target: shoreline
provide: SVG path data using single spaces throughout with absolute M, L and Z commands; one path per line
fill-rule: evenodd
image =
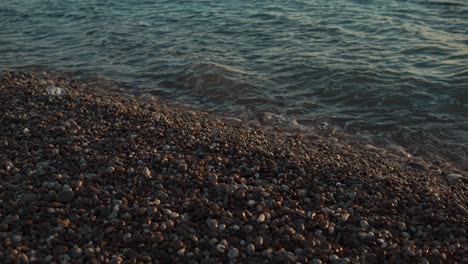
M 12 261 L 16 259 L 67 261 L 72 263 L 91 262 L 190 262 L 194 263 L 229 262 L 325 262 L 408 262 L 467 261 L 464 246 L 467 242 L 466 228 L 468 221 L 466 178 L 433 164 L 423 166 L 417 163 L 407 166 L 377 154 L 370 149 L 335 145 L 330 142 L 250 127 L 241 122 L 222 120 L 208 113 L 111 94 L 100 94 L 67 76 L 49 74 L 16 72 L 4 74 L 0 81 L 0 147 L 1 210 L 3 219 L 0 223 L 0 261 Z M 49 90 L 51 86 L 64 87 L 63 91 Z

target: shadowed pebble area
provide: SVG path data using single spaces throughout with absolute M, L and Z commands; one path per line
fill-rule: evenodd
M 453 174 L 449 177 L 434 166 L 426 170 L 406 167 L 361 148 L 349 146 L 337 147 L 325 140 L 305 141 L 299 136 L 250 127 L 238 122 L 224 120 L 211 114 L 118 94 L 106 94 L 89 88 L 65 74 L 12 72 L 3 74 L 0 81 L 0 263 L 41 263 L 45 262 L 68 263 L 311 263 L 400 263 L 467 262 L 467 178 Z

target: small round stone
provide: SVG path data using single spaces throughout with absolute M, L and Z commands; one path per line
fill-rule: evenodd
M 124 239 L 122 240 L 129 240 L 132 236 L 132 234 L 131 233 L 127 233 L 125 234 L 124 234 L 122 238 Z
M 208 227 L 212 230 L 216 230 L 218 227 L 218 221 L 215 219 L 207 219 L 207 221 L 206 222 Z
M 29 259 L 27 255 L 24 253 L 20 253 L 19 255 L 20 263 L 29 263 Z
M 73 258 L 77 258 L 81 257 L 82 253 L 82 249 L 78 247 L 75 247 L 71 249 L 71 255 Z
M 404 222 L 400 222 L 398 225 L 398 228 L 403 231 L 405 231 L 407 228 L 405 223 Z
M 110 166 L 106 168 L 106 173 L 109 173 L 110 174 L 114 172 L 115 170 L 115 168 L 111 166 Z
M 365 220 L 361 220 L 360 223 L 361 227 L 365 229 L 369 228 L 369 223 Z
M 350 215 L 348 214 L 342 214 L 341 216 L 341 220 L 345 222 L 346 221 L 349 219 Z
M 221 253 L 224 253 L 226 248 L 225 247 L 224 245 L 220 244 L 219 243 L 216 247 L 217 251 Z
M 239 255 L 239 250 L 237 248 L 233 248 L 229 250 L 228 254 L 228 258 L 232 259 L 236 259 Z
M 265 213 L 264 215 L 263 213 L 259 215 L 257 219 L 257 222 L 262 223 L 264 222 L 266 218 Z
M 255 240 L 255 245 L 259 247 L 263 245 L 263 242 L 264 240 L 262 236 L 257 236 Z
M 71 259 L 71 258 L 68 254 L 64 254 L 59 256 L 60 263 L 68 263 Z
M 183 256 L 185 253 L 186 249 L 184 248 L 182 248 L 178 250 L 177 253 L 178 255 Z
M 144 176 L 148 178 L 150 178 L 152 175 L 150 169 L 148 167 L 144 167 L 142 170 L 143 177 Z
M 123 258 L 121 256 L 113 255 L 110 262 L 112 264 L 121 264 L 123 262 Z
M 331 262 L 335 262 L 339 260 L 339 257 L 336 255 L 331 255 L 330 254 L 329 259 Z
M 187 164 L 181 164 L 178 166 L 178 170 L 182 172 L 186 172 L 188 169 L 188 168 Z
M 209 180 L 212 184 L 213 183 L 217 182 L 218 178 L 219 177 L 215 174 L 213 173 L 209 175 Z
M 20 243 L 22 240 L 22 236 L 20 235 L 14 235 L 12 239 L 13 242 L 16 243 Z
M 247 252 L 249 255 L 253 255 L 255 252 L 255 248 L 254 244 L 250 243 L 247 247 Z

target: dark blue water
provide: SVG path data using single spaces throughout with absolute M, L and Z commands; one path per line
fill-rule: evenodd
M 74 71 L 88 77 L 95 75 L 131 85 L 131 93 L 149 92 L 163 98 L 185 102 L 232 115 L 243 115 L 251 118 L 271 116 L 276 120 L 313 129 L 336 130 L 362 137 L 379 144 L 395 144 L 403 146 L 416 155 L 422 155 L 430 159 L 446 158 L 468 169 L 468 0 L 351 0 L 242 1 L 112 0 L 1 0 L 0 5 L 0 71 L 32 66 L 52 70 Z

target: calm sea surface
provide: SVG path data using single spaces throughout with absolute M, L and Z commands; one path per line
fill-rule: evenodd
M 192 104 L 235 116 L 239 115 L 317 130 L 340 131 L 358 136 L 382 145 L 394 144 L 403 146 L 411 153 L 431 158 L 446 158 L 466 169 L 468 162 L 468 0 L 309 0 L 284 1 L 268 0 L 246 1 L 108 0 L 1 0 L 0 5 L 0 71 L 33 66 L 43 69 L 72 71 L 84 76 L 98 76 L 129 85 L 132 93 L 151 93 L 160 97 Z

